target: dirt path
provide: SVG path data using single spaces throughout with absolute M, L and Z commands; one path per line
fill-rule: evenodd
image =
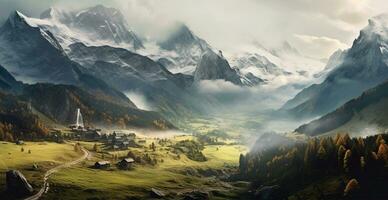
M 25 200 L 36 200 L 38 199 L 45 193 L 49 190 L 49 185 L 48 180 L 51 175 L 59 170 L 63 168 L 67 168 L 73 165 L 75 165 L 81 162 L 91 156 L 90 152 L 87 150 L 83 148 L 81 149 L 83 152 L 84 153 L 82 157 L 76 160 L 60 165 L 49 170 L 45 173 L 43 180 L 43 185 L 39 192 L 31 196 L 24 199 Z

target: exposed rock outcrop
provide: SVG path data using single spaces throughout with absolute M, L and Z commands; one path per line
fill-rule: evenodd
M 6 173 L 6 184 L 7 192 L 8 192 L 14 196 L 23 196 L 30 195 L 33 191 L 33 187 L 29 184 L 27 180 L 21 172 L 16 170 L 11 170 L 7 172 Z
M 209 80 L 215 80 L 219 79 L 231 82 L 237 85 L 242 85 L 242 83 L 239 76 L 236 71 L 231 68 L 227 60 L 221 55 L 219 55 L 210 50 L 203 54 L 194 74 L 194 81 Z

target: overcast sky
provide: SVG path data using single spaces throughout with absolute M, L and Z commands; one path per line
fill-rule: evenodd
M 305 55 L 318 58 L 328 57 L 336 49 L 349 47 L 361 28 L 367 24 L 367 19 L 384 12 L 388 12 L 388 3 L 384 0 L 81 0 L 0 0 L 0 21 L 5 19 L 11 11 L 17 9 L 31 16 L 37 16 L 45 9 L 51 6 L 78 9 L 97 4 L 102 4 L 120 9 L 127 18 L 128 22 L 135 31 L 144 36 L 154 36 L 163 35 L 175 21 L 181 21 L 187 24 L 196 34 L 205 39 L 213 46 L 220 49 L 231 50 L 242 44 L 257 41 L 267 46 L 275 46 L 284 41 L 288 41 Z

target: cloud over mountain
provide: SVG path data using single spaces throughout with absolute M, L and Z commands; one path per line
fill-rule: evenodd
M 7 5 L 0 8 L 0 23 L 8 16 L 10 10 L 17 9 L 30 16 L 38 16 L 46 7 L 54 6 L 67 7 L 73 9 L 77 9 L 98 4 L 120 8 L 135 31 L 145 36 L 164 36 L 173 28 L 174 22 L 178 20 L 183 22 L 193 29 L 200 37 L 206 38 L 213 47 L 225 50 L 234 48 L 236 44 L 250 42 L 257 39 L 265 41 L 269 44 L 275 44 L 288 39 L 297 49 L 302 49 L 307 45 L 293 35 L 303 35 L 321 38 L 330 38 L 339 41 L 328 44 L 322 41 L 311 45 L 311 50 L 305 50 L 306 56 L 321 57 L 328 57 L 328 52 L 335 48 L 343 48 L 344 44 L 350 46 L 353 39 L 358 34 L 356 30 L 364 26 L 367 19 L 387 9 L 388 6 L 384 0 L 318 0 L 314 1 L 300 0 L 290 0 L 286 1 L 278 0 L 269 1 L 261 0 L 245 0 L 241 1 L 225 0 L 215 0 L 211 1 L 201 0 L 189 0 L 185 1 L 175 0 L 112 0 L 86 0 L 81 2 L 72 0 L 44 0 L 40 1 L 0 0 L 1 5 Z

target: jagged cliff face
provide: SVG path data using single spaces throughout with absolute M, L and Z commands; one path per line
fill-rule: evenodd
M 194 53 L 195 55 L 194 56 L 198 57 L 204 52 L 209 49 L 210 49 L 210 46 L 202 39 L 196 36 L 187 26 L 183 24 L 179 24 L 174 32 L 165 40 L 159 43 L 160 47 L 164 49 L 172 51 L 176 51 L 182 54 L 190 54 Z
M 200 60 L 202 54 L 211 49 L 210 45 L 204 40 L 195 35 L 185 24 L 178 24 L 173 32 L 165 39 L 156 43 L 160 48 L 160 52 L 156 55 L 151 56 L 156 60 L 165 66 L 169 70 L 174 73 L 182 73 L 190 75 L 194 75 L 193 74 L 197 65 Z
M 188 88 L 192 85 L 193 81 L 192 76 L 180 74 L 173 74 L 167 70 L 160 64 L 145 56 L 140 55 L 121 48 L 116 48 L 108 46 L 86 46 L 80 43 L 76 43 L 70 46 L 69 57 L 84 67 L 83 71 L 103 80 L 115 88 L 123 92 L 137 91 L 141 93 L 153 104 L 156 109 L 168 114 L 170 116 L 175 116 L 183 112 L 188 113 L 192 111 L 198 111 L 200 108 L 196 102 L 200 102 L 201 98 L 192 93 Z M 206 104 L 205 99 L 202 99 L 202 106 Z
M 328 113 L 352 98 L 359 96 L 364 91 L 379 84 L 388 78 L 388 61 L 387 63 L 388 53 L 387 46 L 388 42 L 387 15 L 381 15 L 370 20 L 368 26 L 361 31 L 359 36 L 354 42 L 352 46 L 348 51 L 344 53 L 342 63 L 333 70 L 321 84 L 313 85 L 305 89 L 285 104 L 284 108 L 289 110 L 298 116 L 307 117 L 315 116 Z
M 0 63 L 15 76 L 27 82 L 46 82 L 69 83 L 75 83 L 78 77 L 78 65 L 68 60 L 61 46 L 51 32 L 42 30 L 25 16 L 17 11 L 12 13 L 7 21 L 0 29 Z
M 70 60 L 52 33 L 48 31 L 43 30 L 27 17 L 17 11 L 11 15 L 6 23 L 0 28 L 0 58 L 2 66 L 9 71 L 18 80 L 29 83 L 51 83 L 75 85 L 99 94 L 103 97 L 110 100 L 125 104 L 132 104 L 125 96 L 109 86 L 102 81 L 82 71 L 82 66 L 77 63 Z
M 65 11 L 54 8 L 50 8 L 41 14 L 41 19 L 39 25 L 52 31 L 61 38 L 61 42 L 66 45 L 76 42 L 83 42 L 90 45 L 103 44 L 109 44 L 116 46 L 128 47 L 129 49 L 136 50 L 144 48 L 142 42 L 139 38 L 130 28 L 121 12 L 114 8 L 105 7 L 101 5 L 97 5 L 97 6 L 78 11 Z
M 194 74 L 194 81 L 209 80 L 215 80 L 219 79 L 231 82 L 238 85 L 242 85 L 242 83 L 239 76 L 236 71 L 232 69 L 229 65 L 228 61 L 220 55 L 217 54 L 212 51 L 208 51 L 202 55 L 199 63 Z

